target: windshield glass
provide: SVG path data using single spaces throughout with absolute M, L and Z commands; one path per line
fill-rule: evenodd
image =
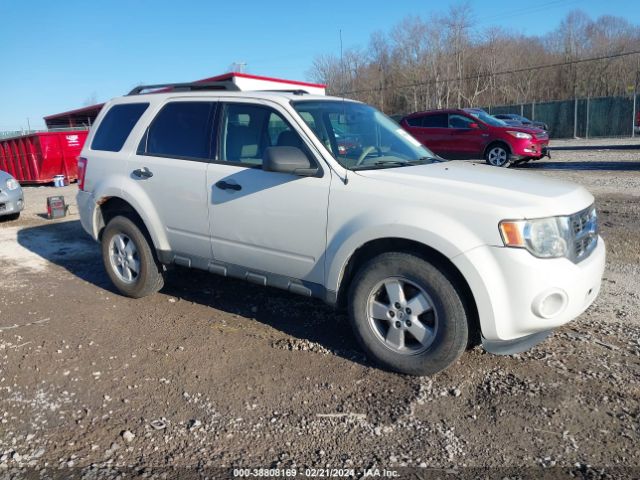
M 309 101 L 292 102 L 294 107 L 300 116 L 341 165 L 350 170 L 399 167 L 443 161 L 422 145 L 396 123 L 377 110 L 367 105 L 348 101 Z
M 466 112 L 475 118 L 487 124 L 494 126 L 507 126 L 508 124 L 504 121 L 490 115 L 483 111 L 475 111 L 471 110 Z

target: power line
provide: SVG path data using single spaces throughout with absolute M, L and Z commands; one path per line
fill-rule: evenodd
M 625 57 L 633 55 L 640 54 L 640 50 L 625 52 L 597 57 L 582 59 L 571 60 L 549 64 L 521 68 L 490 73 L 486 72 L 463 77 L 459 77 L 444 79 L 438 79 L 421 82 L 417 82 L 408 84 L 398 85 L 391 87 L 385 87 L 384 89 L 392 88 L 396 89 L 411 88 L 449 82 L 457 82 L 497 76 L 508 75 L 525 72 L 578 64 L 597 61 Z M 371 88 L 367 89 L 356 90 L 338 93 L 341 96 L 362 93 L 378 92 L 383 88 Z

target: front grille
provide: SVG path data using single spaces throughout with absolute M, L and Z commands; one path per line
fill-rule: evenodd
M 597 244 L 598 234 L 598 225 L 596 211 L 594 205 L 590 207 L 570 216 L 569 219 L 572 238 L 572 247 L 571 258 L 574 263 L 578 263 L 588 257 L 595 248 Z

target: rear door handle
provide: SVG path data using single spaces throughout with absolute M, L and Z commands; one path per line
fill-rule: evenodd
M 230 189 L 232 190 L 239 191 L 243 188 L 238 184 L 232 183 L 229 183 L 225 181 L 219 181 L 214 185 L 218 188 L 224 190 Z
M 147 167 L 143 167 L 142 169 L 137 169 L 132 172 L 133 175 L 139 178 L 150 178 L 154 175 L 153 174 Z

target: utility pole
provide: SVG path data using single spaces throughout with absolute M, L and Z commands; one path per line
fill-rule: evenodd
M 638 88 L 640 77 L 640 55 L 638 55 L 637 60 L 637 66 L 636 75 L 633 94 L 633 105 L 632 128 L 632 138 L 636 137 L 635 136 L 636 123 L 637 111 L 637 106 Z M 640 129 L 640 124 L 638 126 Z

